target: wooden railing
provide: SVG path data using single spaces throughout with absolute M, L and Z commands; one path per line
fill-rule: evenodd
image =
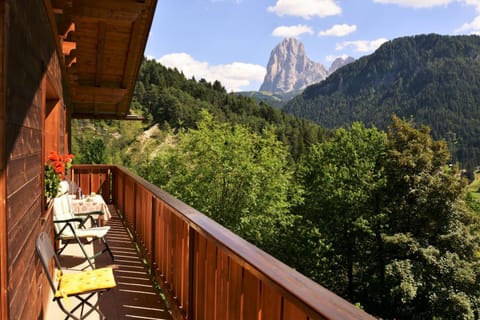
M 299 273 L 274 258 L 226 229 L 206 216 L 143 179 L 118 166 L 94 165 L 75 165 L 73 171 L 74 179 L 85 193 L 95 192 L 102 194 L 107 201 L 115 205 L 142 249 L 154 275 L 161 287 L 176 319 L 284 319 L 373 319 L 373 317 Z

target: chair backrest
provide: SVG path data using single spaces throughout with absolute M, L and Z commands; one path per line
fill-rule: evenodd
M 46 276 L 54 293 L 56 289 L 55 283 L 51 275 L 49 267 L 52 260 L 53 259 L 55 263 L 55 267 L 61 271 L 61 267 L 58 258 L 54 250 L 52 245 L 52 241 L 48 235 L 44 232 L 42 232 L 37 236 L 36 243 L 36 251 L 38 256 L 40 260 Z
M 54 200 L 53 208 L 54 220 L 68 220 L 76 217 L 71 208 L 69 194 L 68 196 L 69 184 L 65 181 L 60 182 L 60 189 L 59 194 Z M 61 233 L 67 233 L 71 234 L 73 231 L 68 228 L 63 229 L 65 225 L 64 223 L 55 223 L 55 230 L 57 234 Z M 78 223 L 71 223 L 72 227 L 77 230 L 78 227 Z
M 69 193 L 70 185 L 69 187 L 69 182 L 65 180 L 62 180 L 59 184 L 59 188 L 57 196 L 58 197 L 62 195 L 67 194 Z

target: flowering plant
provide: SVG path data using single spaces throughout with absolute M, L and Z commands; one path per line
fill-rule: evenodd
M 45 196 L 48 198 L 52 198 L 56 197 L 58 192 L 60 181 L 64 179 L 66 174 L 71 167 L 74 156 L 73 154 L 67 154 L 63 156 L 59 155 L 56 151 L 51 151 L 48 157 L 48 160 L 45 166 Z

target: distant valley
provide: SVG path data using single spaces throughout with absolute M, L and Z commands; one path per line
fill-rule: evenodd
M 297 90 L 284 93 L 274 93 L 266 91 L 250 91 L 238 92 L 237 94 L 255 99 L 256 101 L 260 103 L 262 102 L 267 104 L 278 109 L 282 109 L 286 104 L 289 101 L 296 96 L 302 93 L 303 90 Z

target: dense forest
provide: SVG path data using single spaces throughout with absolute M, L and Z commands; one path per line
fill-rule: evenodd
M 443 36 L 432 34 L 396 39 L 386 43 L 373 53 L 358 60 L 337 71 L 324 81 L 309 87 L 300 95 L 292 100 L 284 107 L 285 111 L 314 121 L 326 128 L 348 127 L 355 121 L 361 121 L 368 126 L 373 125 L 383 130 L 387 128 L 392 114 L 405 118 L 413 118 L 415 123 L 431 126 L 433 138 L 447 140 L 455 163 L 457 161 L 472 174 L 474 168 L 480 164 L 480 36 Z
M 173 128 L 195 128 L 200 116 L 200 110 L 206 110 L 220 121 L 226 121 L 236 124 L 243 124 L 258 132 L 274 124 L 279 139 L 290 147 L 292 155 L 297 158 L 307 150 L 308 146 L 325 138 L 328 132 L 310 121 L 298 118 L 276 109 L 264 103 L 258 103 L 252 98 L 231 93 L 227 94 L 223 86 L 217 80 L 212 84 L 201 78 L 198 82 L 194 79 L 185 79 L 184 75 L 175 70 L 168 69 L 152 60 L 145 60 L 141 68 L 134 97 L 143 112 L 153 117 L 153 123 L 166 124 Z
M 476 319 L 480 317 L 480 288 L 477 283 L 480 276 L 480 220 L 466 194 L 466 183 L 458 166 L 452 165 L 448 143 L 434 139 L 429 128 L 415 125 L 413 120 L 392 116 L 384 131 L 358 122 L 340 129 L 326 130 L 309 121 L 302 120 L 249 98 L 226 93 L 219 82 L 209 83 L 204 80 L 187 79 L 177 70 L 168 69 L 153 60 L 145 60 L 142 66 L 131 110 L 145 117 L 145 121 L 98 121 L 74 120 L 73 148 L 76 163 L 114 163 L 124 165 L 217 221 L 294 268 L 374 315 L 386 319 Z

